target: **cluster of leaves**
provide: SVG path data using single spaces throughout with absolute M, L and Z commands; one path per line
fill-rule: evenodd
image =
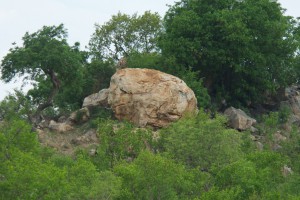
M 162 30 L 162 23 L 160 17 L 157 13 L 153 14 L 147 10 L 143 15 L 139 16 L 136 14 L 132 15 L 132 16 L 120 13 L 112 16 L 112 19 L 103 25 L 96 25 L 96 30 L 91 39 L 89 45 L 91 54 L 94 59 L 107 60 L 118 60 L 123 57 L 127 57 L 132 53 L 140 52 L 138 53 L 146 53 L 157 52 L 158 48 L 157 43 L 159 34 Z

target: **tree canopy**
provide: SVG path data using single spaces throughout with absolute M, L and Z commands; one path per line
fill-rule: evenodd
M 293 33 L 296 27 L 296 22 L 293 18 L 284 15 L 284 11 L 276 1 L 262 0 L 223 0 L 219 1 L 213 0 L 182 0 L 171 7 L 165 16 L 164 20 L 165 28 L 165 33 L 161 40 L 160 45 L 164 56 L 171 56 L 175 57 L 177 62 L 188 68 L 200 71 L 200 76 L 204 77 L 205 84 L 213 96 L 220 96 L 228 101 L 235 102 L 240 102 L 245 105 L 250 103 L 261 102 L 266 93 L 275 93 L 279 88 L 291 83 L 296 79 L 292 63 L 298 46 L 297 42 Z
M 75 44 L 73 47 L 69 46 L 66 40 L 67 36 L 67 32 L 62 24 L 58 26 L 46 26 L 34 33 L 30 34 L 27 32 L 22 39 L 23 39 L 23 45 L 19 47 L 17 46 L 11 48 L 9 53 L 3 58 L 1 66 L 1 79 L 8 82 L 17 76 L 24 76 L 24 81 L 34 81 L 33 88 L 29 93 L 33 99 L 32 100 L 38 105 L 36 114 L 37 113 L 52 105 L 54 99 L 59 92 L 62 92 L 61 87 L 67 85 L 69 89 L 74 87 L 74 84 L 78 83 L 81 75 L 80 71 L 82 66 L 83 57 L 79 50 L 79 43 Z
M 90 52 L 93 57 L 97 59 L 112 59 L 117 61 L 123 57 L 127 57 L 131 53 L 135 52 L 144 53 L 149 53 L 158 50 L 157 44 L 157 40 L 162 28 L 160 16 L 156 13 L 152 13 L 147 10 L 143 15 L 139 16 L 135 14 L 131 16 L 126 14 L 118 13 L 117 15 L 113 15 L 111 19 L 106 24 L 102 25 L 97 24 L 95 33 L 93 34 L 89 44 L 90 48 Z

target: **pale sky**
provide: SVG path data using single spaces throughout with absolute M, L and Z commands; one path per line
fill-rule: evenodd
M 71 46 L 77 41 L 81 43 L 81 47 L 85 47 L 88 43 L 89 39 L 95 30 L 94 23 L 102 24 L 110 19 L 112 15 L 117 14 L 119 11 L 130 15 L 136 13 L 141 14 L 145 11 L 149 10 L 153 12 L 157 12 L 163 17 L 168 8 L 167 5 L 173 5 L 175 0 L 0 0 L 0 61 L 6 55 L 13 42 L 17 42 L 17 45 L 21 45 L 21 39 L 27 31 L 31 34 L 44 26 L 58 25 L 63 23 L 68 30 L 68 41 Z M 282 5 L 282 7 L 287 9 L 286 14 L 296 17 L 300 16 L 300 0 L 278 0 Z M 14 88 L 20 88 L 21 83 L 13 83 L 5 84 L 0 81 L 0 101 Z

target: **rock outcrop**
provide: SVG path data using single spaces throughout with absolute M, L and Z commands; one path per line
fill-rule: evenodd
M 133 69 L 128 68 L 119 70 L 112 76 L 108 94 L 108 103 L 111 107 L 117 119 L 122 120 L 128 120 L 140 127 L 144 127 L 148 125 L 155 127 L 163 127 L 181 118 L 186 112 L 195 112 L 197 109 L 197 101 L 193 91 L 180 79 L 176 77 L 156 70 L 146 69 Z
M 108 106 L 108 102 L 107 100 L 109 91 L 108 89 L 104 89 L 96 93 L 92 94 L 85 98 L 83 102 L 83 106 L 81 107 L 90 107 L 99 106 L 106 107 Z
M 297 123 L 295 124 L 300 124 L 300 86 L 298 85 L 294 85 L 289 87 L 288 86 L 285 90 L 285 94 L 284 95 L 285 99 L 286 100 L 281 102 L 281 107 L 287 107 L 291 112 L 288 123 L 290 124 Z
M 74 127 L 69 124 L 64 122 L 65 123 L 60 123 L 56 122 L 53 120 L 51 120 L 49 124 L 49 129 L 59 132 L 66 132 L 74 129 Z
M 237 109 L 233 107 L 229 107 L 231 108 L 227 108 L 224 113 L 228 118 L 229 121 L 228 122 L 229 126 L 235 129 L 242 131 L 249 129 L 256 123 L 256 120 L 248 116 L 245 112 L 240 109 Z

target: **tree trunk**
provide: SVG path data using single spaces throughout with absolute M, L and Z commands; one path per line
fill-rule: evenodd
M 56 73 L 51 69 L 46 71 L 45 70 L 45 74 L 49 75 L 53 86 L 51 92 L 46 101 L 40 104 L 37 109 L 35 113 L 30 117 L 30 121 L 34 124 L 36 125 L 41 121 L 41 117 L 40 115 L 43 110 L 53 105 L 53 99 L 58 92 L 60 87 L 60 81 L 57 77 Z

